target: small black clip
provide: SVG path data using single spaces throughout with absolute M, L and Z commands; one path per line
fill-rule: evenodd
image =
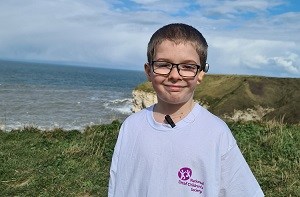
M 166 115 L 165 117 L 165 121 L 166 120 L 168 124 L 170 124 L 173 129 L 176 125 L 175 124 L 169 115 Z

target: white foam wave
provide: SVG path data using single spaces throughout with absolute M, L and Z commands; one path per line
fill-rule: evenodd
M 132 107 L 132 99 L 130 98 L 126 98 L 122 99 L 117 99 L 109 101 L 104 104 L 105 107 L 111 110 L 119 112 L 119 113 L 128 115 L 132 113 L 131 109 Z

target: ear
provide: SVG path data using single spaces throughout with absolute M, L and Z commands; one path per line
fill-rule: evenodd
M 144 65 L 144 69 L 146 76 L 149 82 L 150 81 L 151 83 L 151 65 L 150 67 L 149 63 L 145 63 Z
M 204 77 L 205 73 L 206 72 L 202 71 L 197 75 L 197 84 L 200 84 L 202 81 Z

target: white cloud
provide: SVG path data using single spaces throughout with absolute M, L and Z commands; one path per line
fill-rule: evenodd
M 102 66 L 112 66 L 135 69 L 142 69 L 146 58 L 146 46 L 149 39 L 156 29 L 168 23 L 175 22 L 182 22 L 190 24 L 199 29 L 207 39 L 209 44 L 209 61 L 212 73 L 251 74 L 256 74 L 278 76 L 299 76 L 299 35 L 300 25 L 298 21 L 300 12 L 286 12 L 275 15 L 270 14 L 270 10 L 279 5 L 285 5 L 285 1 L 250 0 L 240 1 L 227 0 L 223 1 L 218 0 L 198 1 L 198 6 L 194 7 L 197 1 L 192 2 L 181 0 L 172 1 L 150 0 L 135 0 L 135 4 L 131 5 L 118 0 L 106 1 L 93 0 L 89 1 L 75 0 L 37 0 L 11 0 L 9 1 L 0 1 L 0 58 L 33 60 L 95 64 Z M 244 19 L 243 13 L 253 12 L 255 17 Z M 279 75 L 278 70 L 282 71 Z
M 242 16 L 240 15 L 245 15 L 251 13 L 260 15 L 265 14 L 269 11 L 268 10 L 278 6 L 286 4 L 286 2 L 281 0 L 241 0 L 243 1 L 237 0 L 210 0 L 206 1 L 198 0 L 199 3 L 203 9 L 202 11 L 206 15 L 213 16 L 221 18 L 237 19 Z
M 260 70 L 268 73 L 281 71 L 278 73 L 274 73 L 274 75 L 280 76 L 284 73 L 288 73 L 284 75 L 296 76 L 300 76 L 299 62 L 299 57 L 297 54 L 299 50 L 294 42 L 277 41 L 269 40 L 260 40 L 244 39 L 228 37 L 219 37 L 212 39 L 211 48 L 212 54 L 210 54 L 209 61 L 214 60 L 215 66 L 213 64 L 211 67 L 213 72 L 234 72 L 232 71 L 241 72 L 247 70 L 248 74 L 257 74 L 264 75 L 264 73 L 260 74 Z
M 271 63 L 272 62 L 273 62 L 277 65 L 281 67 L 285 70 L 292 74 L 298 74 L 299 77 L 300 73 L 300 66 L 299 56 L 297 54 L 291 53 L 287 53 L 285 57 L 274 57 L 269 59 Z

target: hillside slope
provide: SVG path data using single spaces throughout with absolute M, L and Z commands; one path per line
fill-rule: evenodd
M 213 113 L 226 119 L 230 119 L 237 120 L 241 119 L 248 120 L 258 120 L 262 118 L 268 120 L 274 119 L 289 123 L 300 123 L 300 78 L 279 78 L 255 76 L 223 75 L 206 75 L 202 83 L 196 88 L 194 98 L 196 100 Z M 137 87 L 135 91 L 147 92 L 149 94 L 155 94 L 149 82 L 145 82 Z M 141 98 L 133 98 L 135 100 Z

